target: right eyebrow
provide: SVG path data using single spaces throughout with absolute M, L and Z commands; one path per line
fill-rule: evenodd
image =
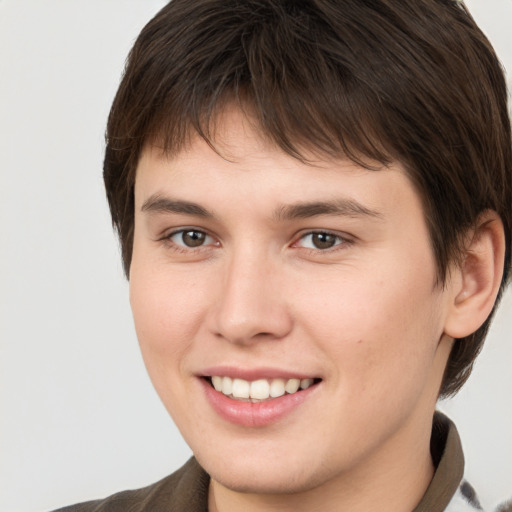
M 152 213 L 170 213 L 190 215 L 206 218 L 213 218 L 213 214 L 197 203 L 169 198 L 158 195 L 153 195 L 144 202 L 140 211 Z
M 281 205 L 276 211 L 274 217 L 280 220 L 285 220 L 302 219 L 324 215 L 335 215 L 353 217 L 370 217 L 378 219 L 383 219 L 382 213 L 376 210 L 371 209 L 359 202 L 348 198 L 341 198 L 337 200 L 317 201 L 291 204 L 287 205 Z

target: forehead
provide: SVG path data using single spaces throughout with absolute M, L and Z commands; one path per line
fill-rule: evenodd
M 160 128 L 155 128 L 156 135 L 150 136 L 145 147 L 152 146 L 154 150 L 160 148 L 166 157 L 183 157 L 193 148 L 193 152 L 198 152 L 197 140 L 202 139 L 220 156 L 230 161 L 242 160 L 246 156 L 260 152 L 272 152 L 290 156 L 302 162 L 306 162 L 314 166 L 320 166 L 324 163 L 345 160 L 355 161 L 360 167 L 376 170 L 394 162 L 390 152 L 381 142 L 377 147 L 372 139 L 369 126 L 362 138 L 366 139 L 357 142 L 355 133 L 345 137 L 343 141 L 339 140 L 339 134 L 316 133 L 310 138 L 305 138 L 301 131 L 293 129 L 286 120 L 283 126 L 278 119 L 279 128 L 273 126 L 267 130 L 263 125 L 262 114 L 246 100 L 226 98 L 213 107 L 203 120 L 192 123 L 160 123 Z M 322 137 L 330 138 L 328 145 L 322 142 Z M 314 126 L 312 131 L 318 131 Z M 348 139 L 354 139 L 351 144 Z M 379 155 L 374 157 L 365 155 Z
M 157 144 L 146 144 L 141 153 L 136 171 L 135 190 L 135 235 L 137 231 L 137 219 L 150 214 L 185 213 L 158 207 L 147 208 L 148 203 L 157 204 L 159 199 L 191 204 L 196 211 L 208 212 L 208 216 L 216 220 L 228 221 L 231 227 L 236 221 L 241 229 L 250 221 L 262 220 L 286 220 L 323 215 L 341 216 L 365 221 L 365 226 L 379 222 L 382 237 L 394 230 L 394 237 L 402 229 L 418 242 L 426 241 L 434 253 L 427 205 L 405 166 L 396 160 L 386 164 L 361 156 L 362 165 L 342 154 L 338 156 L 327 155 L 316 149 L 305 148 L 301 153 L 303 159 L 292 156 L 267 137 L 254 117 L 247 111 L 232 106 L 219 112 L 211 126 L 208 139 L 191 132 L 186 144 L 174 153 Z M 279 214 L 292 211 L 304 212 L 299 215 Z
M 211 137 L 208 142 L 196 134 L 190 136 L 187 144 L 175 154 L 168 153 L 157 145 L 146 145 L 139 161 L 135 188 L 138 209 L 151 195 L 184 192 L 193 196 L 208 191 L 208 200 L 219 199 L 228 194 L 231 201 L 242 197 L 252 203 L 256 199 L 261 203 L 277 195 L 282 203 L 309 200 L 348 197 L 366 204 L 369 210 L 383 198 L 392 203 L 396 183 L 400 182 L 412 195 L 416 195 L 402 165 L 396 162 L 386 165 L 366 159 L 364 167 L 341 155 L 337 158 L 306 148 L 301 151 L 302 160 L 289 155 L 266 137 L 253 117 L 237 108 L 227 108 L 216 117 L 210 132 Z

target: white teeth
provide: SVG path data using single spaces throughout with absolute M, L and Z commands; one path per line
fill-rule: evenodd
M 212 383 L 216 391 L 222 391 L 222 384 L 223 380 L 222 377 L 218 376 L 214 376 L 213 378 L 212 376 Z
M 222 393 L 226 395 L 230 395 L 232 392 L 232 388 L 233 382 L 231 378 L 229 377 L 223 377 L 222 380 Z
M 250 382 L 243 379 L 231 379 L 230 377 L 212 376 L 211 380 L 214 388 L 225 395 L 240 399 L 266 400 L 270 398 L 276 398 L 282 396 L 286 393 L 291 394 L 296 392 L 300 389 L 304 390 L 309 388 L 315 383 L 313 378 L 299 379 L 294 378 L 286 380 L 278 378 L 269 380 L 265 379 L 261 379 Z
M 285 394 L 285 381 L 282 379 L 273 379 L 270 385 L 270 397 L 276 398 L 281 396 Z
M 250 385 L 250 397 L 254 399 L 260 399 L 264 400 L 269 398 L 270 385 L 266 379 L 260 379 L 262 380 L 253 381 Z
M 250 394 L 250 382 L 240 379 L 234 379 L 232 387 L 232 395 L 236 398 L 249 398 Z
M 300 384 L 300 380 L 298 379 L 289 379 L 285 386 L 285 389 L 287 393 L 295 393 L 299 388 Z
M 302 389 L 306 389 L 310 387 L 314 382 L 314 380 L 310 378 L 305 378 L 307 379 L 302 379 L 300 382 L 300 388 Z

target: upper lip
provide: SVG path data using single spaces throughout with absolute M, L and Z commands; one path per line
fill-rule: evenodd
M 216 366 L 212 367 L 206 368 L 200 372 L 199 376 L 203 377 L 224 376 L 241 379 L 249 381 L 253 381 L 261 379 L 275 379 L 279 378 L 286 379 L 295 379 L 318 378 L 318 376 L 314 374 L 293 371 L 271 367 L 266 367 L 246 368 L 231 366 Z

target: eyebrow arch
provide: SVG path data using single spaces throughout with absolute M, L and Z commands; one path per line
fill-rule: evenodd
M 274 216 L 276 220 L 284 220 L 303 219 L 323 215 L 332 215 L 354 217 L 371 217 L 380 219 L 384 216 L 379 211 L 368 208 L 355 200 L 347 199 L 337 199 L 339 200 L 329 201 L 309 202 L 284 205 L 278 208 Z
M 170 213 L 190 215 L 206 218 L 213 218 L 213 214 L 211 213 L 203 207 L 196 203 L 182 200 L 176 200 L 158 195 L 153 195 L 145 201 L 141 208 L 141 211 L 153 213 Z

